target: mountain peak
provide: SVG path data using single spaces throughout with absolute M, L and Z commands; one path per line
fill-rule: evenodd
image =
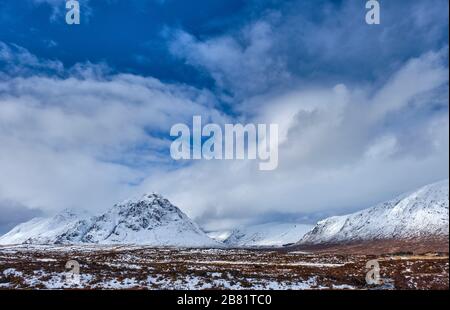
M 160 222 L 162 220 L 179 220 L 187 217 L 178 208 L 171 204 L 171 202 L 155 192 L 150 194 L 146 194 L 137 199 L 131 199 L 115 205 L 115 207 L 109 211 L 115 214 L 125 222 L 133 222 L 137 221 L 147 223 L 147 219 L 152 219 L 152 221 Z
M 144 202 L 154 204 L 158 204 L 162 206 L 172 205 L 171 204 L 166 198 L 165 198 L 161 195 L 157 193 L 153 192 L 153 193 L 144 195 L 136 202 Z
M 158 193 L 152 192 L 153 193 L 143 195 L 138 198 L 133 198 L 126 200 L 121 203 L 114 205 L 117 207 L 128 207 L 131 205 L 150 206 L 148 205 L 156 206 L 160 205 L 159 206 L 163 207 L 172 205 L 168 200 Z

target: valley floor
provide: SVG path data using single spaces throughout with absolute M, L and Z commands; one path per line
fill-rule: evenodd
M 234 249 L 159 249 L 142 247 L 122 246 L 12 246 L 0 248 L 0 289 L 182 289 L 350 289 L 449 289 L 449 255 L 387 255 L 383 256 L 322 253 L 309 253 L 297 251 L 254 250 Z M 375 259 L 379 262 L 382 284 L 378 286 L 366 285 L 366 263 Z M 70 264 L 70 270 L 65 268 L 68 261 L 75 261 Z

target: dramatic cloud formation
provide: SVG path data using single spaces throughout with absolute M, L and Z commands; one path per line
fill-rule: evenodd
M 197 90 L 189 87 L 163 84 L 155 79 L 123 74 L 108 75 L 102 66 L 83 64 L 66 70 L 52 62 L 39 60 L 20 47 L 14 50 L 2 42 L 0 53 L 1 60 L 5 59 L 8 64 L 0 81 L 0 143 L 2 150 L 0 157 L 1 182 L 0 197 L 36 208 L 57 209 L 65 207 L 95 209 L 106 207 L 131 194 L 132 185 L 148 174 L 151 167 L 155 165 L 162 167 L 169 162 L 168 150 L 169 142 L 167 134 L 174 122 L 188 122 L 194 114 L 219 123 L 223 123 L 221 113 L 213 109 L 214 99 L 209 92 Z M 42 69 L 51 70 L 56 69 L 61 76 L 31 75 L 29 70 Z
M 445 0 L 417 1 L 390 1 L 383 4 L 383 23 L 375 28 L 364 23 L 364 6 L 355 1 L 288 1 L 276 9 L 267 10 L 257 15 L 244 26 L 222 35 L 210 37 L 200 40 L 183 30 L 174 30 L 169 48 L 173 54 L 185 60 L 187 64 L 203 68 L 215 79 L 219 88 L 244 98 L 266 92 L 276 88 L 284 90 L 300 82 L 304 84 L 313 82 L 321 84 L 364 80 L 368 82 L 379 80 L 391 74 L 410 58 L 419 57 L 428 51 L 441 49 L 448 36 L 448 13 L 445 9 L 448 5 Z
M 11 219 L 0 221 L 0 228 L 34 215 L 37 209 L 50 213 L 65 208 L 80 208 L 97 211 L 128 197 L 151 191 L 161 192 L 206 228 L 220 229 L 243 223 L 275 220 L 297 220 L 310 222 L 322 216 L 363 208 L 419 186 L 448 177 L 449 162 L 448 67 L 448 2 L 439 0 L 402 2 L 392 1 L 383 4 L 382 26 L 372 28 L 364 23 L 364 7 L 353 1 L 320 1 L 274 1 L 272 6 L 259 10 L 256 2 L 249 2 L 250 12 L 244 22 L 222 32 L 199 36 L 180 26 L 167 27 L 163 34 L 167 51 L 178 71 L 193 72 L 198 76 L 212 78 L 213 86 L 159 80 L 139 73 L 125 73 L 108 63 L 94 63 L 84 60 L 68 65 L 59 60 L 39 57 L 13 42 L 0 42 L 0 215 Z M 207 161 L 175 162 L 169 157 L 170 127 L 179 122 L 190 124 L 193 115 L 200 115 L 209 122 L 276 123 L 280 126 L 279 168 L 273 172 L 260 171 L 256 161 Z M 10 217 L 12 207 L 24 216 Z M 145 62 L 158 63 L 157 59 L 146 57 Z
M 337 85 L 333 88 L 316 88 L 290 92 L 278 96 L 257 98 L 258 115 L 248 121 L 279 123 L 281 131 L 280 165 L 277 171 L 260 173 L 253 162 L 241 162 L 199 163 L 183 170 L 165 173 L 149 179 L 144 187 L 153 188 L 166 192 L 195 215 L 209 217 L 213 213 L 219 222 L 228 217 L 235 219 L 250 219 L 255 214 L 261 215 L 275 211 L 289 213 L 311 213 L 350 208 L 355 209 L 365 207 L 401 192 L 448 176 L 448 96 L 447 92 L 448 70 L 445 64 L 446 50 L 435 53 L 428 53 L 419 58 L 411 60 L 390 77 L 387 82 L 378 89 L 368 89 L 359 85 Z
M 271 25 L 264 21 L 260 21 L 247 27 L 240 32 L 238 38 L 227 36 L 217 38 L 213 38 L 205 42 L 200 42 L 187 33 L 180 31 L 175 34 L 175 39 L 171 44 L 170 48 L 172 53 L 180 57 L 186 58 L 188 64 L 205 68 L 212 75 L 220 89 L 231 90 L 237 95 L 252 94 L 262 92 L 273 85 L 279 85 L 288 80 L 290 76 L 286 68 L 286 63 L 272 52 L 275 43 L 272 39 L 274 35 Z M 239 44 L 240 39 L 245 43 Z

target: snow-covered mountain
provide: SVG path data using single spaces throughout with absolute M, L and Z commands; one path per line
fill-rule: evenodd
M 45 244 L 76 244 L 80 243 L 99 244 L 134 244 L 156 246 L 201 247 L 217 247 L 221 244 L 210 238 L 191 220 L 178 208 L 172 204 L 166 199 L 156 194 L 150 194 L 136 200 L 130 200 L 114 206 L 102 215 L 82 218 L 75 214 L 66 211 L 49 219 L 35 219 L 18 226 L 0 238 L 0 244 L 15 244 L 22 243 Z
M 356 241 L 391 239 L 403 239 L 436 237 L 443 236 L 448 238 L 449 232 L 449 181 L 445 180 L 421 188 L 411 193 L 405 194 L 397 198 L 378 205 L 374 207 L 348 215 L 332 217 L 321 221 L 297 243 L 299 244 L 313 244 L 342 243 Z
M 280 247 L 287 244 L 291 244 L 296 242 L 306 234 L 309 231 L 314 227 L 312 225 L 289 223 L 280 223 L 277 222 L 273 223 L 269 223 L 244 227 L 226 232 L 214 232 L 207 234 L 211 237 L 223 242 L 227 245 L 233 247 Z
M 0 244 L 20 244 L 24 243 L 47 244 L 64 243 L 67 241 L 66 236 L 72 235 L 72 239 L 77 237 L 73 235 L 76 232 L 81 232 L 89 226 L 89 215 L 86 211 L 78 212 L 71 210 L 65 210 L 50 218 L 35 218 L 27 222 L 17 226 L 7 233 L 0 237 Z
M 250 226 L 225 232 L 213 232 L 207 235 L 178 208 L 159 195 L 155 194 L 146 195 L 139 199 L 127 201 L 116 205 L 106 212 L 98 216 L 91 216 L 84 212 L 75 212 L 66 210 L 51 218 L 37 218 L 17 226 L 0 238 L 0 245 L 29 243 L 34 244 L 133 244 L 155 246 L 201 247 L 219 247 L 223 246 L 242 247 L 258 247 L 281 246 L 297 242 L 299 245 L 309 244 L 345 243 L 354 241 L 423 238 L 442 236 L 449 238 L 449 181 L 445 180 L 422 188 L 371 208 L 348 215 L 329 218 L 321 221 L 314 227 L 308 225 L 287 223 L 272 223 Z
M 106 213 L 94 219 L 93 224 L 82 238 L 82 242 L 92 243 L 115 244 L 142 244 L 160 246 L 182 246 L 195 247 L 216 246 L 219 244 L 211 239 L 201 230 L 199 226 L 186 216 L 181 210 L 159 195 L 153 194 L 144 196 L 144 197 L 138 200 L 127 201 L 121 204 L 116 205 Z

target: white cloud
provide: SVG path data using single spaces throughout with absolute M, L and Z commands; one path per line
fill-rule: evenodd
M 155 79 L 125 74 L 109 74 L 104 68 L 87 63 L 66 70 L 58 67 L 62 77 L 47 74 L 36 75 L 16 69 L 7 71 L 0 80 L 0 198 L 15 201 L 33 208 L 56 210 L 67 207 L 72 208 L 101 209 L 113 204 L 133 193 L 133 185 L 151 172 L 153 166 L 170 164 L 168 155 L 163 155 L 169 145 L 168 134 L 170 127 L 177 122 L 188 122 L 194 113 L 219 122 L 223 122 L 223 116 L 214 109 L 214 99 L 210 93 L 185 86 L 164 84 Z M 53 63 L 40 60 L 21 48 L 18 55 L 9 53 L 1 59 L 14 64 L 14 68 L 53 68 Z M 23 60 L 22 54 L 31 55 Z M 9 59 L 21 59 L 13 63 Z
M 233 108 L 243 122 L 279 122 L 281 138 L 279 169 L 273 172 L 258 172 L 254 162 L 201 162 L 182 170 L 161 173 L 148 178 L 142 188 L 151 187 L 167 194 L 206 224 L 222 222 L 230 224 L 260 217 L 272 212 L 305 214 L 324 211 L 331 214 L 349 209 L 360 209 L 421 185 L 448 177 L 449 162 L 448 125 L 448 47 L 443 45 L 448 35 L 448 1 L 434 0 L 417 2 L 406 6 L 399 2 L 385 3 L 383 10 L 383 24 L 377 28 L 367 28 L 359 5 L 355 2 L 314 6 L 304 2 L 293 2 L 281 7 L 280 14 L 270 12 L 251 21 L 244 28 L 215 37 L 197 37 L 182 31 L 175 31 L 170 51 L 187 63 L 208 72 L 216 82 L 219 94 L 223 91 L 232 96 Z
M 366 24 L 364 18 L 364 6 L 357 1 L 346 1 L 339 3 L 328 1 L 320 1 L 316 4 L 308 1 L 290 1 L 277 5 L 277 10 L 269 10 L 250 16 L 245 25 L 217 36 L 194 35 L 178 30 L 172 30 L 171 53 L 189 64 L 204 70 L 215 80 L 218 89 L 232 95 L 240 101 L 256 95 L 264 95 L 272 91 L 284 92 L 293 88 L 300 82 L 304 85 L 326 85 L 364 81 L 368 83 L 381 82 L 383 78 L 392 74 L 408 59 L 420 56 L 428 51 L 442 48 L 442 41 L 448 41 L 448 0 L 421 0 L 406 5 L 400 1 L 389 1 L 383 5 L 383 22 L 377 27 L 372 27 Z
M 279 168 L 272 172 L 259 172 L 254 162 L 201 162 L 185 169 L 153 175 L 146 180 L 141 188 L 153 188 L 169 195 L 175 202 L 188 210 L 190 214 L 203 220 L 203 224 L 212 224 L 211 219 L 220 220 L 224 223 L 235 223 L 257 218 L 273 212 L 306 214 L 318 212 L 333 213 L 349 209 L 360 209 L 421 185 L 448 177 L 449 136 L 448 131 L 448 70 L 444 52 L 426 54 L 408 62 L 389 78 L 385 84 L 377 88 L 368 88 L 364 85 L 338 85 L 330 89 L 319 86 L 292 92 L 255 98 L 253 103 L 247 106 L 249 115 L 256 115 L 247 121 L 279 123 L 281 134 Z M 442 110 L 433 112 L 437 105 Z
M 170 45 L 171 52 L 178 57 L 185 59 L 186 63 L 203 68 L 209 72 L 215 80 L 220 90 L 231 90 L 239 97 L 250 94 L 262 93 L 275 84 L 279 84 L 289 80 L 290 76 L 285 67 L 285 61 L 272 54 L 274 33 L 271 24 L 265 21 L 259 21 L 244 28 L 235 36 L 224 35 L 224 36 L 204 41 L 198 40 L 188 33 L 181 31 L 176 32 L 173 40 Z
M 62 72 L 63 68 L 63 64 L 59 61 L 53 60 L 46 60 L 40 59 L 22 47 L 14 44 L 7 44 L 0 41 L 0 69 L 5 73 L 13 75 L 23 75 L 29 73 L 34 73 L 38 70 L 46 70 L 54 73 L 58 73 Z M 0 78 L 2 73 L 0 72 Z M 4 63 L 2 68 L 2 63 Z

